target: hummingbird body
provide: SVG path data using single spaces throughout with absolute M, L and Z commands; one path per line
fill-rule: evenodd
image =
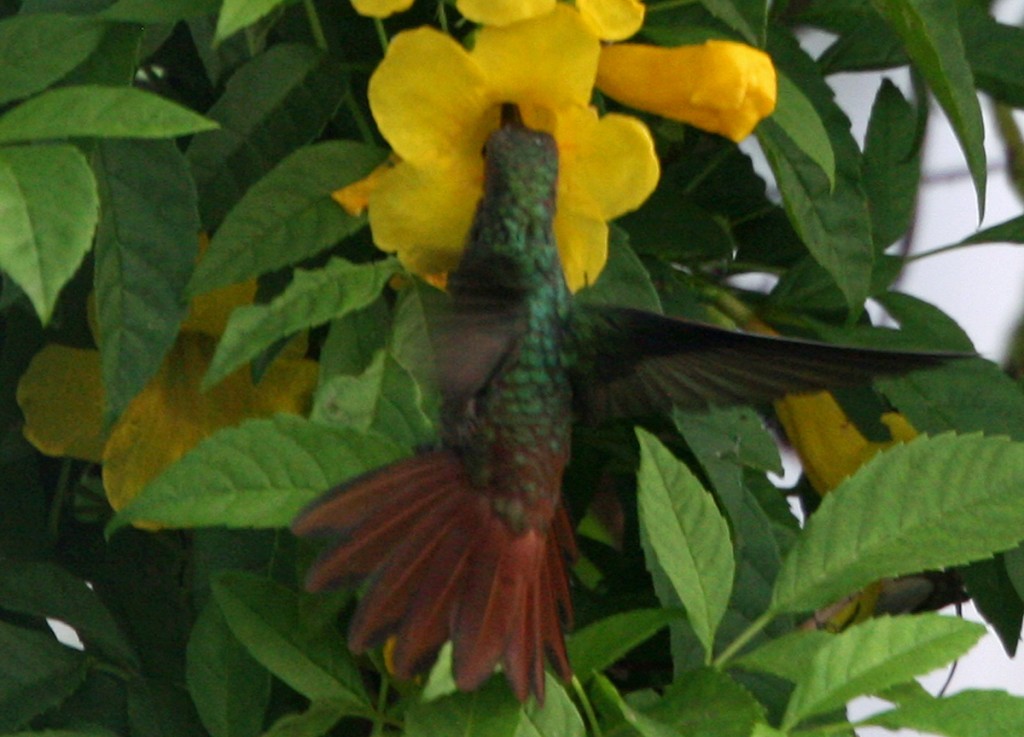
M 368 584 L 350 624 L 348 642 L 356 653 L 394 639 L 393 670 L 404 679 L 428 668 L 447 639 L 453 642 L 453 670 L 457 686 L 468 691 L 484 683 L 499 662 L 519 700 L 543 699 L 546 661 L 564 681 L 572 677 L 562 634 L 573 622 L 567 563 L 575 557 L 573 531 L 561 499 L 562 475 L 569 457 L 573 416 L 592 421 L 722 405 L 767 401 L 789 393 L 862 383 L 877 375 L 901 373 L 938 364 L 958 355 L 878 351 L 746 334 L 632 309 L 575 304 L 566 286 L 553 233 L 559 154 L 550 135 L 505 123 L 486 143 L 484 191 L 459 268 L 450 276 L 451 310 L 442 323 L 437 366 L 443 396 L 440 449 L 408 458 L 343 484 L 309 506 L 292 525 L 297 534 L 333 539 L 309 573 L 307 588 L 317 591 L 364 582 Z

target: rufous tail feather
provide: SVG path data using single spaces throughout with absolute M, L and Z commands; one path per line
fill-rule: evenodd
M 310 570 L 306 588 L 316 591 L 370 582 L 350 624 L 348 639 L 351 650 L 359 653 L 396 637 L 393 661 L 396 676 L 407 679 L 431 666 L 444 641 L 452 640 L 454 676 L 459 689 L 473 690 L 489 677 L 500 662 L 517 697 L 523 702 L 531 693 L 543 703 L 545 659 L 563 680 L 572 677 L 562 632 L 573 623 L 566 562 L 577 554 L 567 513 L 560 507 L 548 531 L 529 529 L 517 534 L 494 510 L 487 495 L 471 485 L 461 459 L 450 449 L 421 454 L 355 479 L 314 502 L 292 525 L 296 534 L 334 539 Z

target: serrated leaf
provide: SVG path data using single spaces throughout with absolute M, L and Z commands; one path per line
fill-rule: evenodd
M 616 721 L 629 726 L 643 737 L 679 737 L 679 732 L 670 726 L 639 711 L 626 702 L 609 679 L 599 673 L 595 673 L 591 690 L 591 697 L 595 704 L 602 713 L 614 716 Z
M 336 319 L 368 305 L 377 299 L 386 283 L 399 269 L 397 261 L 390 259 L 357 265 L 340 258 L 332 258 L 323 268 L 315 270 L 296 270 L 292 283 L 269 304 L 244 306 L 233 311 L 203 382 L 204 389 L 214 385 L 278 340 L 304 329 Z
M 800 680 L 807 671 L 814 656 L 818 650 L 831 640 L 833 634 L 820 630 L 795 630 L 769 641 L 732 662 L 737 667 L 754 671 L 772 674 L 793 682 Z
M 1011 735 L 1024 734 L 1024 698 L 1001 691 L 967 690 L 942 699 L 920 698 L 911 700 L 903 704 L 897 709 L 869 717 L 864 723 L 881 726 L 890 729 L 910 729 L 950 737 L 1007 737 Z
M 139 659 L 126 636 L 101 599 L 86 582 L 53 563 L 38 561 L 22 561 L 8 558 L 0 561 L 0 601 L 6 610 L 37 616 L 57 619 L 72 627 L 90 652 L 94 650 L 128 668 L 135 669 L 139 668 Z
M 754 724 L 765 718 L 764 708 L 751 693 L 725 673 L 711 668 L 702 668 L 684 673 L 665 689 L 663 698 L 644 711 L 647 715 L 676 729 L 678 734 L 690 737 L 749 737 Z
M 711 13 L 740 33 L 751 43 L 756 46 L 763 45 L 766 30 L 767 12 L 767 3 L 763 0 L 700 0 L 701 4 Z
M 33 717 L 62 702 L 78 687 L 85 675 L 85 654 L 60 644 L 51 635 L 19 627 L 0 621 L 0 651 L 4 654 L 0 662 L 0 730 L 13 731 Z
M 299 595 L 270 580 L 246 573 L 232 572 L 221 576 L 213 584 L 214 596 L 232 632 L 256 660 L 296 691 L 313 701 L 328 700 L 348 705 L 357 712 L 367 710 L 369 705 L 358 671 L 339 634 L 332 631 L 312 631 L 303 624 Z
M 332 376 L 341 375 L 356 375 L 364 372 L 377 353 L 387 345 L 391 330 L 391 314 L 387 301 L 382 297 L 364 308 L 350 313 L 344 317 L 332 322 L 320 350 L 320 385 Z
M 201 720 L 212 737 L 253 737 L 261 733 L 266 709 L 270 694 L 271 681 L 269 671 L 255 661 L 232 633 L 215 601 L 209 601 L 200 614 L 192 628 L 186 652 L 186 684 Z
M 171 527 L 221 526 L 234 527 L 286 527 L 298 511 L 319 494 L 349 478 L 400 458 L 401 450 L 385 438 L 344 429 L 331 429 L 291 415 L 278 415 L 270 419 L 249 420 L 236 427 L 221 430 L 202 442 L 143 489 L 133 502 L 119 513 L 111 524 L 111 530 L 135 520 L 152 520 Z
M 98 198 L 95 181 L 87 161 L 77 148 L 69 145 L 0 147 L 0 268 L 25 292 L 43 323 L 48 322 L 63 286 L 74 274 L 91 245 L 98 214 Z M 60 188 L 54 187 L 54 182 L 61 182 Z
M 373 431 L 390 438 L 402 447 L 413 448 L 431 440 L 434 435 L 432 424 L 422 408 L 422 396 L 414 379 L 387 351 L 381 350 L 362 374 L 358 376 L 338 375 L 330 378 L 317 391 L 311 416 L 312 420 L 340 428 L 348 427 L 363 432 Z
M 903 235 L 909 228 L 916 206 L 921 164 L 921 138 L 918 134 L 915 111 L 892 82 L 886 79 L 882 82 L 873 104 L 866 137 L 862 170 L 864 186 L 870 206 L 873 242 L 879 253 Z
M 97 14 L 101 18 L 129 23 L 149 24 L 170 23 L 215 13 L 221 4 L 221 0 L 162 0 L 158 3 L 154 3 L 150 0 L 118 0 Z
M 520 718 L 515 737 L 585 737 L 586 733 L 582 718 L 575 704 L 559 681 L 549 674 L 545 678 L 545 690 L 546 696 L 544 706 L 539 706 L 534 699 L 527 703 L 520 713 Z
M 827 178 L 830 188 L 835 186 L 835 157 L 828 134 L 820 117 L 814 107 L 795 84 L 781 72 L 778 76 L 778 100 L 772 119 L 810 160 L 817 164 Z
M 961 619 L 934 614 L 869 619 L 834 636 L 815 653 L 809 668 L 797 682 L 782 723 L 784 731 L 808 717 L 842 707 L 854 697 L 877 692 L 924 674 L 953 660 L 969 650 L 985 632 L 984 626 Z
M 956 0 L 872 0 L 873 4 L 902 39 L 915 68 L 922 74 L 948 117 L 966 158 L 976 189 L 979 219 L 984 215 L 987 169 L 984 145 L 984 125 L 971 71 L 960 35 Z
M 0 117 L 0 143 L 78 137 L 131 138 L 165 138 L 218 128 L 217 123 L 155 94 L 131 87 L 109 87 L 94 85 L 78 85 L 49 90 L 22 103 Z
M 194 136 L 186 153 L 192 166 L 200 197 L 201 213 L 205 227 L 213 231 L 246 190 L 287 155 L 316 137 L 338 107 L 346 88 L 346 76 L 336 63 L 312 47 L 296 44 L 276 44 L 238 69 L 228 81 L 224 93 L 206 114 L 221 125 L 220 130 Z
M 1021 636 L 1022 622 L 1024 618 L 1024 605 L 1009 576 L 1004 561 L 1004 556 L 975 561 L 958 569 L 968 596 L 984 619 L 996 632 L 1008 656 L 1013 657 L 1016 653 Z
M 924 437 L 878 454 L 824 500 L 785 559 L 774 589 L 772 611 L 779 612 L 810 610 L 835 601 L 877 579 L 962 564 L 1010 548 L 1020 542 L 1024 528 L 1024 505 L 1020 505 L 1019 490 L 1024 474 L 1024 444 L 1005 439 L 947 434 L 932 438 Z
M 612 615 L 591 624 L 570 636 L 567 643 L 570 663 L 578 676 L 585 680 L 591 672 L 605 669 L 645 642 L 671 622 L 682 617 L 682 611 L 669 609 L 641 609 Z
M 182 293 L 198 253 L 199 222 L 195 189 L 184 158 L 172 141 L 103 140 L 97 143 L 94 160 L 102 205 L 96 244 L 94 279 L 105 402 L 104 417 L 109 427 L 154 374 L 174 341 L 188 308 Z
M 470 693 L 458 693 L 425 703 L 413 703 L 406 715 L 404 737 L 512 737 L 516 734 L 520 718 L 519 704 L 503 680 L 493 678 L 480 689 Z
M 105 25 L 92 18 L 51 13 L 13 16 L 0 21 L 0 59 L 4 60 L 0 68 L 0 105 L 40 91 L 59 80 L 85 60 L 98 46 L 105 32 Z
M 708 657 L 712 653 L 715 632 L 727 607 L 735 573 L 733 553 L 728 526 L 711 496 L 683 463 L 678 460 L 651 434 L 638 428 L 641 457 L 638 479 L 638 503 L 642 538 L 648 568 L 660 568 L 666 575 L 686 609 L 689 620 Z
M 193 296 L 231 283 L 238 282 L 310 257 L 339 241 L 365 225 L 365 217 L 351 216 L 330 197 L 332 192 L 364 177 L 383 160 L 383 152 L 374 147 L 350 141 L 330 141 L 302 148 L 292 154 L 250 188 L 227 216 L 215 234 L 206 253 L 189 282 L 188 293 Z
M 218 19 L 216 30 L 215 39 L 218 43 L 242 29 L 252 25 L 288 0 L 224 0 Z

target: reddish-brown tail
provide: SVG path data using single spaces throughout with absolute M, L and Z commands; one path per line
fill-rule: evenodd
M 406 679 L 429 668 L 446 639 L 454 645 L 454 676 L 459 689 L 471 690 L 485 682 L 499 661 L 517 697 L 523 702 L 531 692 L 543 703 L 545 658 L 563 680 L 572 677 L 561 628 L 571 626 L 572 612 L 565 559 L 575 557 L 573 534 L 564 509 L 560 508 L 550 530 L 515 534 L 494 511 L 488 497 L 471 486 L 461 461 L 452 451 L 442 450 L 410 458 L 359 478 L 318 499 L 297 518 L 292 528 L 297 535 L 337 538 L 311 568 L 306 588 L 317 591 L 351 585 L 369 577 L 370 584 L 349 627 L 349 648 L 358 653 L 395 636 L 394 674 Z

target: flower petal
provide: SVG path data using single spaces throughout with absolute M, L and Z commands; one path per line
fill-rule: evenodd
M 449 158 L 467 155 L 471 152 L 478 157 L 489 132 L 497 127 L 497 109 L 488 117 L 487 110 L 494 107 L 488 95 L 483 75 L 465 50 L 450 37 L 430 28 L 421 28 L 399 34 L 392 40 L 385 57 L 372 76 L 369 85 L 369 99 L 372 112 L 381 132 L 402 159 L 422 166 L 439 165 Z
M 712 40 L 701 45 L 666 48 L 635 44 L 619 44 L 606 47 L 602 50 L 597 79 L 597 86 L 608 95 L 630 106 L 684 122 L 738 141 L 746 137 L 760 121 L 774 110 L 777 93 L 777 78 L 770 57 L 758 49 L 737 42 Z
M 306 408 L 316 382 L 316 364 L 308 361 L 278 361 L 270 368 L 258 388 L 253 386 L 248 368 L 243 367 L 206 393 L 201 393 L 199 387 L 213 354 L 216 342 L 206 335 L 184 334 L 179 337 L 158 373 L 128 407 L 114 428 L 104 450 L 104 483 L 110 503 L 115 510 L 123 508 L 155 477 L 204 438 L 221 428 L 236 424 L 244 419 L 269 414 L 275 411 L 301 411 Z
M 567 285 L 572 292 L 594 283 L 606 264 L 608 252 L 608 226 L 599 215 L 589 213 L 582 209 L 573 209 L 562 207 L 556 215 L 554 225 L 555 235 Z
M 560 118 L 559 135 L 561 163 L 560 197 L 563 207 L 575 207 L 581 196 L 594 203 L 598 215 L 605 220 L 611 220 L 639 207 L 655 189 L 659 176 L 659 164 L 650 132 L 642 122 L 629 116 L 610 114 L 598 119 L 592 108 L 563 114 Z
M 79 349 L 49 344 L 34 356 L 17 387 L 17 401 L 25 417 L 24 435 L 34 446 L 47 455 L 72 457 L 97 462 L 102 456 L 104 441 L 102 428 L 103 394 L 99 353 L 94 350 Z
M 482 194 L 483 160 L 479 152 L 465 160 L 453 161 L 449 167 L 418 168 L 407 161 L 400 163 L 380 181 L 370 200 L 369 220 L 375 242 L 382 250 L 396 253 L 407 269 L 421 275 L 434 274 L 454 269 L 458 264 L 476 208 Z
M 585 106 L 589 103 L 595 78 L 600 47 L 599 42 L 578 13 L 570 7 L 559 3 L 551 13 L 506 27 L 486 27 L 479 32 L 471 57 L 486 77 L 493 103 L 514 102 L 527 107 L 532 105 L 553 109 L 569 105 Z
M 401 12 L 406 10 L 413 4 L 413 0 L 351 0 L 352 5 L 356 11 L 360 15 L 378 18 L 385 18 L 397 12 Z
M 357 217 L 363 214 L 368 207 L 370 195 L 377 187 L 384 175 L 393 168 L 397 162 L 393 156 L 377 167 L 368 175 L 362 179 L 332 192 L 331 196 L 350 216 Z
M 555 6 L 557 0 L 457 0 L 456 7 L 463 16 L 476 23 L 491 26 L 504 26 L 549 13 Z
M 576 7 L 582 15 L 593 27 L 599 38 L 610 41 L 618 41 L 623 40 L 635 34 L 643 24 L 645 13 L 645 6 L 638 0 L 576 0 Z

